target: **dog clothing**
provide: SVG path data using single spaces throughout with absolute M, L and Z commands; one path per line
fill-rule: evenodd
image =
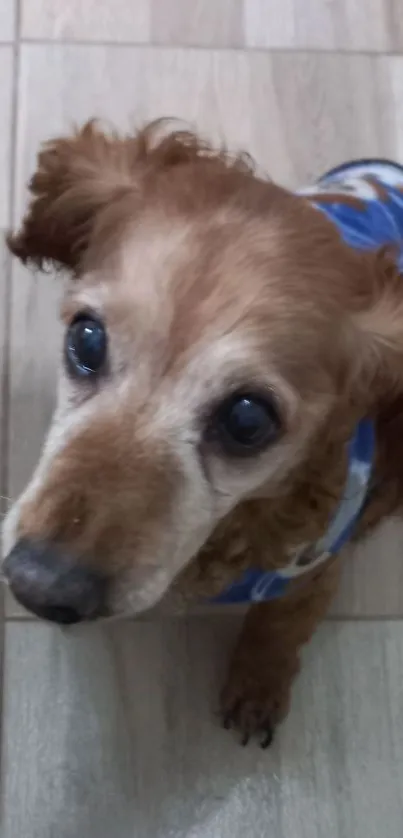
M 379 160 L 363 160 L 346 163 L 328 172 L 315 185 L 297 191 L 328 217 L 337 227 L 343 240 L 351 247 L 362 250 L 374 250 L 386 245 L 395 246 L 398 268 L 403 272 L 403 167 L 392 162 Z M 325 534 L 316 543 L 302 548 L 284 568 L 271 571 L 250 568 L 237 580 L 212 600 L 217 603 L 241 603 L 267 601 L 285 594 L 291 581 L 322 564 L 333 555 L 337 554 L 350 538 L 367 496 L 375 453 L 375 434 L 372 420 L 364 417 L 358 424 L 350 441 L 346 481 L 343 495 Z

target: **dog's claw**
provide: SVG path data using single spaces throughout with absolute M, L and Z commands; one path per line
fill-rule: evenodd
M 262 740 L 260 744 L 261 749 L 265 750 L 265 749 L 269 748 L 272 743 L 274 736 L 274 731 L 273 726 L 269 725 L 267 726 L 266 726 L 264 735 Z
M 274 726 L 268 719 L 264 724 L 259 727 L 241 730 L 241 736 L 240 743 L 242 747 L 247 747 L 252 735 L 258 734 L 260 729 L 262 738 L 259 746 L 264 750 L 270 747 L 274 737 Z M 236 711 L 235 713 L 233 708 L 232 711 L 227 712 L 222 719 L 222 726 L 226 731 L 237 727 Z

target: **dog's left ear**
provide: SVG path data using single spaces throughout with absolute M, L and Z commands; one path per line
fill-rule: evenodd
M 9 234 L 7 240 L 10 251 L 23 262 L 42 268 L 48 261 L 56 268 L 66 268 L 74 273 L 87 246 L 97 213 L 116 198 L 135 187 L 135 181 L 133 161 L 138 151 L 137 138 L 122 138 L 102 132 L 94 122 L 90 122 L 70 136 L 53 140 L 44 145 L 38 157 L 37 169 L 30 183 L 31 200 L 20 230 Z
M 364 270 L 352 296 L 351 320 L 353 327 L 353 341 L 350 347 L 353 372 L 352 385 L 359 390 L 367 389 L 369 397 L 384 396 L 392 390 L 403 392 L 403 276 L 399 272 L 397 265 L 397 255 L 389 248 L 383 248 L 375 254 L 366 254 L 362 256 Z

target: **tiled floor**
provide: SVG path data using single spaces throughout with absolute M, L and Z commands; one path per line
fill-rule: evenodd
M 238 748 L 231 736 L 221 731 L 214 716 L 215 700 L 239 620 L 229 615 L 141 622 L 69 634 L 24 619 L 9 601 L 4 632 L 1 838 L 317 838 L 402 838 L 403 826 L 403 526 L 391 522 L 349 563 L 333 613 L 340 618 L 325 625 L 308 651 L 302 675 L 296 687 L 293 708 L 270 753 Z M 25 187 L 40 140 L 92 114 L 101 115 L 126 128 L 156 115 L 173 114 L 190 119 L 212 136 L 249 149 L 268 172 L 287 185 L 301 184 L 347 156 L 390 155 L 403 160 L 403 0 L 102 0 L 21 0 L 18 10 L 12 0 L 0 0 L 0 229 L 21 215 Z M 59 286 L 48 277 L 33 277 L 11 262 L 0 244 L 0 344 L 3 367 L 0 392 L 1 496 L 18 493 L 34 463 L 52 407 L 58 330 L 54 316 Z

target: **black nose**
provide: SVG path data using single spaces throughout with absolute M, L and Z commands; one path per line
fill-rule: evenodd
M 54 545 L 44 542 L 20 539 L 5 560 L 3 568 L 13 594 L 22 605 L 38 617 L 61 624 L 71 624 L 100 617 L 105 610 L 106 582 L 105 577 L 75 560 Z

